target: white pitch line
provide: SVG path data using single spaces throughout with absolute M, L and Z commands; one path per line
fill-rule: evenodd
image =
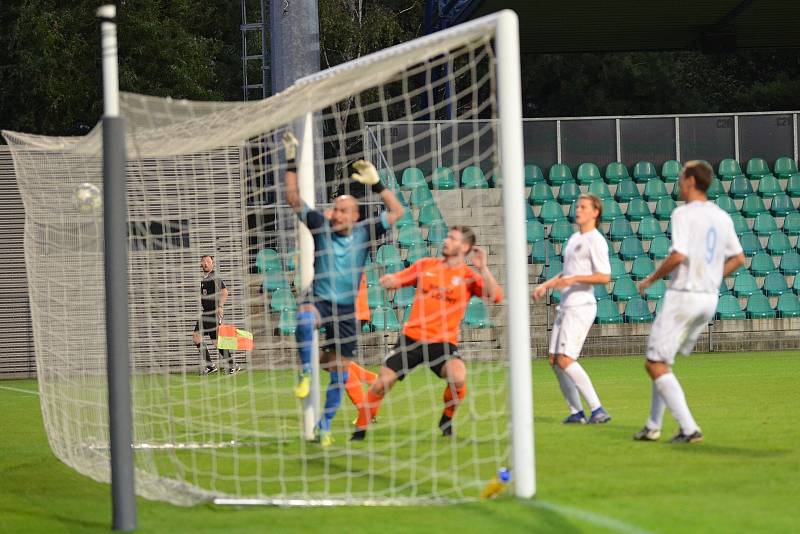
M 626 534 L 651 534 L 649 531 L 624 522 L 617 519 L 581 509 L 540 500 L 527 501 L 532 507 L 559 513 L 565 516 L 580 520 L 602 527 Z
M 37 396 L 39 395 L 38 391 L 28 390 L 17 388 L 6 386 L 0 386 L 0 389 L 17 392 L 24 393 Z

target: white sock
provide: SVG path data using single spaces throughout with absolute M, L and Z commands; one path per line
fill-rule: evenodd
M 656 379 L 654 383 L 661 397 L 666 404 L 674 418 L 677 420 L 684 435 L 690 435 L 699 430 L 699 428 L 691 414 L 683 391 L 677 379 L 673 373 L 667 373 Z
M 563 370 L 557 365 L 553 365 L 552 367 L 558 379 L 562 394 L 568 405 L 571 415 L 581 411 L 582 407 L 577 387 L 571 378 L 565 374 Z
M 574 383 L 589 406 L 592 412 L 601 406 L 599 398 L 588 375 L 577 361 L 568 366 L 563 370 Z
M 650 415 L 646 423 L 646 428 L 660 430 L 662 426 L 664 413 L 666 405 L 658 390 L 658 388 L 654 382 L 652 385 L 652 395 Z

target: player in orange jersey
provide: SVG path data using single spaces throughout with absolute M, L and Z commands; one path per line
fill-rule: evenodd
M 439 425 L 444 436 L 452 435 L 452 419 L 456 409 L 466 394 L 466 368 L 458 353 L 459 326 L 470 298 L 475 295 L 499 304 L 503 297 L 502 290 L 488 268 L 486 251 L 475 246 L 475 235 L 467 226 L 453 226 L 443 244 L 443 258 L 424 258 L 398 273 L 382 276 L 379 283 L 386 289 L 396 289 L 404 286 L 417 285 L 410 316 L 397 343 L 385 360 L 378 377 L 368 392 L 366 401 L 359 407 L 359 416 L 351 440 L 359 441 L 365 438 L 367 428 L 378 410 L 382 399 L 396 383 L 417 366 L 424 363 L 438 376 L 447 381 L 443 397 L 445 406 Z M 473 251 L 472 263 L 478 272 L 468 266 L 464 258 Z

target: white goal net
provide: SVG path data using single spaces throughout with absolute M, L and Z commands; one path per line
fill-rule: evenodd
M 446 382 L 422 365 L 387 394 L 364 442 L 349 442 L 358 411 L 343 390 L 337 414 L 330 420 L 330 446 L 304 440 L 302 403 L 293 392 L 298 374 L 297 309 L 302 283 L 298 236 L 304 227 L 286 201 L 283 134 L 313 116 L 313 167 L 317 209 L 324 213 L 342 193 L 360 198 L 361 220 L 377 216 L 384 208 L 379 195 L 349 179 L 350 163 L 363 158 L 375 164 L 385 184 L 405 205 L 405 214 L 385 235 L 369 234 L 366 265 L 351 265 L 356 277 L 363 271 L 366 291 L 351 298 L 359 303 L 349 319 L 358 320 L 354 361 L 375 374 L 408 321 L 415 288 L 385 290 L 378 277 L 403 270 L 420 258 L 440 256 L 448 226 L 472 226 L 507 297 L 528 288 L 508 286 L 506 238 L 516 236 L 524 243 L 522 186 L 507 193 L 519 196 L 519 229 L 508 228 L 503 204 L 498 91 L 497 16 L 493 16 L 397 47 L 301 80 L 286 91 L 260 102 L 206 104 L 123 93 L 120 112 L 126 121 L 127 162 L 129 313 L 135 480 L 137 494 L 185 506 L 209 500 L 282 504 L 393 503 L 455 502 L 474 499 L 499 467 L 512 467 L 508 317 L 506 304 L 471 298 L 462 324 L 459 351 L 467 369 L 467 394 L 453 416 L 453 435 L 446 438 L 438 427 Z M 90 183 L 103 190 L 100 126 L 84 137 L 58 138 L 6 132 L 26 213 L 25 247 L 41 403 L 48 439 L 55 454 L 74 469 L 99 481 L 109 481 L 102 209 L 92 203 Z M 217 295 L 223 281 L 228 293 L 222 323 L 253 334 L 253 349 L 220 353 L 207 335 L 198 349 L 191 334 L 204 317 L 201 305 L 202 257 L 213 256 Z M 330 375 L 322 371 L 320 396 L 324 405 Z M 205 347 L 217 372 L 206 374 Z M 360 392 L 365 396 L 371 380 L 365 374 Z M 517 326 L 528 335 L 526 315 Z

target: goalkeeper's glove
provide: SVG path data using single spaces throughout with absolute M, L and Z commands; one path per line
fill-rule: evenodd
M 380 194 L 385 188 L 381 182 L 377 171 L 373 164 L 364 160 L 359 160 L 351 165 L 357 171 L 350 175 L 352 179 L 362 184 L 371 186 L 373 192 Z
M 287 171 L 292 171 L 296 172 L 297 169 L 295 160 L 298 141 L 296 137 L 289 131 L 286 131 L 282 138 L 285 154 L 287 161 Z

